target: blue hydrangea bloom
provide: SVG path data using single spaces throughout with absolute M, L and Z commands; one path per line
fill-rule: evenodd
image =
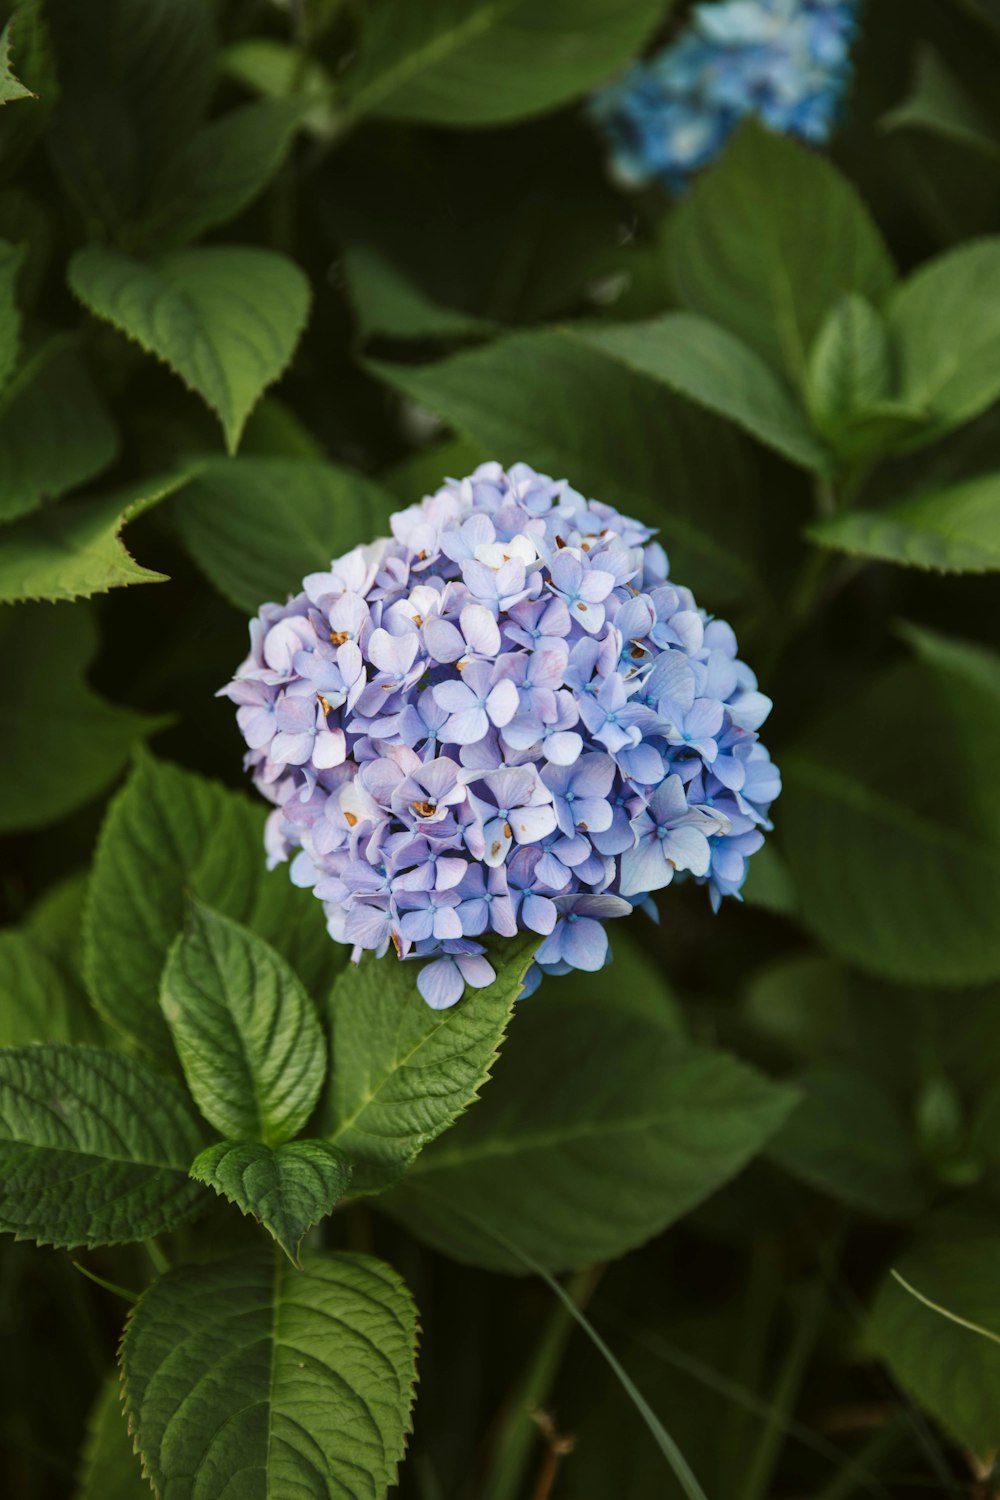
M 740 892 L 748 857 L 759 848 L 781 780 L 757 734 L 772 705 L 738 655 L 733 629 L 699 609 L 689 590 L 669 580 L 666 555 L 648 527 L 526 466 L 488 463 L 391 518 L 392 537 L 357 548 L 304 580 L 303 590 L 282 605 L 266 603 L 250 626 L 251 652 L 223 693 L 235 702 L 254 782 L 274 806 L 265 831 L 269 864 L 291 859 L 291 879 L 323 901 L 331 936 L 355 950 L 422 960 L 417 985 L 429 1005 L 443 1009 L 494 978 L 482 938 L 532 932 L 542 939 L 527 990 L 546 972 L 595 971 L 610 958 L 605 925 L 684 875 L 707 887 L 713 906 Z
M 650 59 L 635 63 L 625 75 L 593 97 L 589 110 L 609 141 L 613 171 L 624 184 L 637 187 L 656 181 L 679 193 L 692 175 L 715 158 L 740 122 L 754 116 L 772 129 L 818 145 L 830 139 L 851 74 L 850 47 L 857 31 L 859 0 L 716 0 L 694 6 L 688 25 L 677 41 Z

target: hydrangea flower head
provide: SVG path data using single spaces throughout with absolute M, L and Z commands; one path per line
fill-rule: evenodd
M 627 186 L 643 186 L 655 180 L 678 193 L 694 173 L 714 159 L 741 121 L 754 116 L 772 129 L 816 145 L 824 144 L 832 133 L 850 77 L 850 47 L 856 33 L 859 0 L 714 0 L 694 6 L 688 25 L 677 41 L 650 59 L 635 63 L 624 76 L 592 97 L 590 112 L 609 141 L 614 174 Z
M 274 806 L 265 831 L 270 865 L 289 859 L 291 878 L 323 901 L 331 936 L 354 949 L 421 961 L 417 985 L 430 1006 L 444 1008 L 495 978 L 482 938 L 530 932 L 542 938 L 528 988 L 545 972 L 595 971 L 609 960 L 605 922 L 627 913 L 682 874 L 707 887 L 713 906 L 740 892 L 748 857 L 760 846 L 781 781 L 756 733 L 772 706 L 738 655 L 732 628 L 700 611 L 690 591 L 670 581 L 666 556 L 648 527 L 523 465 L 486 464 L 391 518 L 392 536 L 358 548 L 304 579 L 302 591 L 282 605 L 266 603 L 250 626 L 251 652 L 223 693 L 234 701 L 255 785 Z

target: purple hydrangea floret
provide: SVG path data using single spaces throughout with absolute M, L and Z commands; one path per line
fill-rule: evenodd
M 527 991 L 546 973 L 599 970 L 610 958 L 605 926 L 682 875 L 707 886 L 712 905 L 740 893 L 748 857 L 760 847 L 780 778 L 756 732 L 772 706 L 738 655 L 733 629 L 699 609 L 689 590 L 669 580 L 666 555 L 648 527 L 523 465 L 486 464 L 391 518 L 392 537 L 361 546 L 306 579 L 287 604 L 265 604 L 250 627 L 251 652 L 222 694 L 234 700 L 255 785 L 274 805 L 265 832 L 269 866 L 290 859 L 291 878 L 323 901 L 331 937 L 352 947 L 355 963 L 366 950 L 422 960 L 417 984 L 428 1005 L 444 1009 L 495 977 L 482 939 L 533 932 L 541 941 Z
M 820 146 L 833 133 L 851 75 L 850 49 L 858 28 L 859 0 L 715 0 L 694 5 L 687 25 L 675 42 L 648 59 L 642 60 L 592 98 L 589 111 L 609 142 L 612 170 L 625 186 L 641 186 L 657 180 L 674 193 L 682 190 L 692 175 L 713 160 L 742 121 L 753 116 L 775 131 Z

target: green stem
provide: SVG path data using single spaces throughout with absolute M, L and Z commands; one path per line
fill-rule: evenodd
M 153 1237 L 142 1242 L 157 1274 L 162 1275 L 170 1270 L 170 1262 Z
M 758 1243 L 754 1248 L 744 1296 L 739 1331 L 737 1365 L 731 1377 L 746 1390 L 758 1391 L 762 1386 L 764 1357 L 767 1349 L 768 1336 L 782 1284 L 771 1243 Z M 736 1461 L 745 1453 L 753 1414 L 744 1406 L 734 1403 L 731 1408 L 723 1450 Z
M 72 1265 L 86 1278 L 101 1288 L 114 1294 L 133 1304 L 139 1300 L 139 1295 L 123 1287 L 100 1276 L 76 1260 L 72 1260 Z
M 741 1500 L 765 1500 L 771 1486 L 788 1417 L 794 1408 L 820 1329 L 827 1302 L 827 1278 L 820 1277 L 810 1288 L 796 1324 L 795 1331 L 769 1401 L 771 1412 L 766 1420 L 750 1464 Z
M 539 1439 L 539 1430 L 532 1414 L 547 1402 L 575 1323 L 569 1311 L 558 1302 L 549 1317 L 533 1356 L 502 1413 L 494 1448 L 496 1459 L 478 1500 L 517 1500 L 522 1492 L 532 1453 Z M 577 1274 L 569 1283 L 569 1295 L 577 1308 L 586 1306 L 604 1269 L 596 1267 Z
M 851 1465 L 833 1477 L 829 1483 L 815 1495 L 814 1500 L 846 1500 L 857 1493 L 865 1473 L 870 1474 L 876 1466 L 894 1454 L 908 1436 L 905 1424 L 901 1419 L 897 1418 L 888 1422 L 871 1434 L 856 1455 Z

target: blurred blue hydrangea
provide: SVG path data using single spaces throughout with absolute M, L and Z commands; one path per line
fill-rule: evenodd
M 700 611 L 690 591 L 668 580 L 667 557 L 647 527 L 521 464 L 488 463 L 391 518 L 392 537 L 359 547 L 303 581 L 303 591 L 282 605 L 265 604 L 251 626 L 251 653 L 222 693 L 234 700 L 255 784 L 273 804 L 265 840 L 271 865 L 292 857 L 291 878 L 323 900 L 331 936 L 355 949 L 427 960 L 416 981 L 426 1002 L 441 1009 L 495 978 L 480 937 L 530 931 L 542 937 L 528 989 L 545 973 L 600 969 L 610 959 L 604 922 L 627 913 L 682 872 L 708 887 L 713 906 L 741 889 L 748 856 L 761 846 L 780 779 L 756 732 L 772 707 L 738 654 L 731 626 Z
M 623 77 L 592 97 L 590 111 L 609 141 L 612 167 L 619 180 L 630 187 L 658 181 L 678 193 L 692 175 L 716 157 L 733 131 L 747 117 L 756 117 L 772 129 L 817 145 L 826 142 L 832 133 L 850 76 L 850 47 L 856 33 L 859 0 L 716 0 L 695 5 L 688 26 L 677 41 L 649 60 L 637 62 Z

